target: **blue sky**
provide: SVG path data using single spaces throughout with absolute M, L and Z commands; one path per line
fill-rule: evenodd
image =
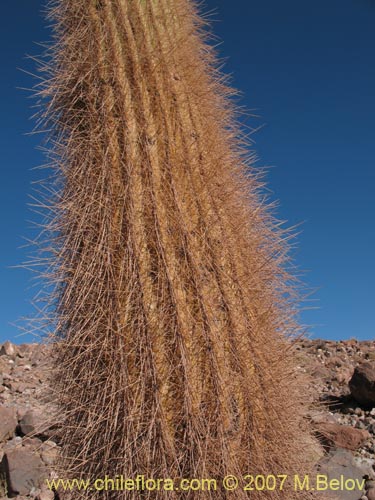
M 253 136 L 260 166 L 269 166 L 268 183 L 273 199 L 279 199 L 278 216 L 292 225 L 302 223 L 293 260 L 300 270 L 305 271 L 304 280 L 307 286 L 315 290 L 314 301 L 305 305 L 315 308 L 302 313 L 302 319 L 314 336 L 335 339 L 355 337 L 362 339 L 374 338 L 375 230 L 373 221 L 375 212 L 375 0 L 283 0 L 205 0 L 205 11 L 213 11 L 213 30 L 223 42 L 217 49 L 226 60 L 225 72 L 232 74 L 234 86 L 242 92 L 241 105 L 259 117 L 248 119 L 248 125 L 262 128 Z M 27 249 L 20 248 L 24 237 L 31 236 L 28 220 L 33 217 L 27 206 L 30 182 L 39 175 L 31 169 L 44 161 L 41 153 L 36 149 L 41 137 L 24 135 L 33 128 L 31 101 L 18 87 L 31 87 L 32 79 L 16 68 L 32 69 L 32 64 L 24 58 L 26 53 L 37 54 L 40 49 L 32 43 L 47 40 L 49 34 L 41 15 L 42 2 L 38 0 L 19 0 L 3 4 L 0 31 L 2 57 L 0 141 L 2 164 L 1 196 L 0 299 L 0 341 L 9 338 L 21 343 L 31 337 L 16 337 L 20 332 L 11 324 L 33 312 L 29 301 L 37 291 L 28 271 L 10 268 L 26 260 Z

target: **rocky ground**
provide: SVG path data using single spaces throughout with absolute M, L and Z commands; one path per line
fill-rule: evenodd
M 310 418 L 325 451 L 317 463 L 317 473 L 327 475 L 330 479 L 342 477 L 353 480 L 365 480 L 363 489 L 350 489 L 351 482 L 345 490 L 331 493 L 336 498 L 347 500 L 375 500 L 375 342 L 360 342 L 353 340 L 339 342 L 302 339 L 297 344 L 300 370 L 313 374 L 315 394 L 321 406 L 310 413 Z M 58 500 L 58 495 L 48 490 L 43 483 L 46 477 L 53 477 L 53 466 L 59 451 L 58 443 L 54 441 L 54 431 L 47 424 L 53 411 L 43 398 L 48 377 L 50 358 L 47 347 L 36 344 L 14 345 L 7 341 L 0 348 L 0 499 L 9 498 L 47 500 Z
M 359 342 L 354 339 L 340 342 L 304 339 L 297 343 L 300 369 L 311 374 L 313 378 L 316 397 L 320 404 L 320 409 L 311 412 L 310 417 L 319 438 L 325 449 L 325 454 L 316 465 L 318 473 L 325 474 L 330 478 L 338 478 L 342 475 L 349 479 L 366 479 L 365 487 L 360 494 L 357 489 L 351 491 L 347 489 L 336 494 L 336 498 L 347 500 L 375 500 L 375 341 Z

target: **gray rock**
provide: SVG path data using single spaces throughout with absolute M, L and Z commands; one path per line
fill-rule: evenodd
M 4 406 L 0 406 L 0 442 L 12 437 L 16 429 L 17 426 L 16 409 Z
M 372 480 L 375 476 L 374 468 L 375 464 L 375 460 L 373 459 L 356 456 L 353 458 L 353 462 L 355 466 L 362 470 L 363 474 L 367 476 Z
M 375 406 L 375 361 L 363 363 L 356 367 L 353 375 L 349 383 L 349 387 L 352 395 L 360 404 L 373 407 Z
M 20 420 L 19 425 L 21 433 L 27 436 L 36 435 L 41 435 L 46 429 L 46 425 L 44 421 L 44 418 L 40 412 L 33 410 L 28 410 L 22 417 Z
M 358 480 L 362 481 L 365 473 L 362 468 L 359 467 L 354 463 L 353 456 L 348 450 L 338 448 L 331 451 L 327 456 L 320 460 L 318 465 L 319 473 L 327 475 L 329 480 L 340 478 L 341 474 L 346 479 Z M 340 500 L 358 500 L 364 493 L 364 489 L 360 490 L 356 489 L 352 491 L 346 490 L 339 492 L 339 496 Z M 338 498 L 338 492 L 335 491 L 327 491 L 326 493 L 328 497 L 334 498 Z
M 47 476 L 47 472 L 43 463 L 38 455 L 26 449 L 19 448 L 5 453 L 4 460 L 4 465 L 9 491 L 11 495 L 21 494 L 22 495 L 26 495 L 30 493 L 32 489 L 40 487 Z

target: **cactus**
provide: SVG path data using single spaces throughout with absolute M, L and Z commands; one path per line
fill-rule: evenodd
M 222 478 L 226 475 L 308 473 L 315 444 L 304 418 L 307 406 L 304 382 L 296 372 L 291 337 L 299 331 L 295 319 L 296 288 L 287 270 L 289 233 L 282 230 L 262 197 L 262 180 L 252 164 L 232 99 L 235 93 L 227 84 L 207 36 L 207 28 L 193 0 L 58 0 L 51 3 L 48 16 L 54 21 L 55 41 L 43 69 L 50 73 L 38 91 L 45 100 L 45 118 L 51 131 L 49 156 L 57 171 L 48 230 L 52 240 L 52 267 L 56 370 L 51 381 L 63 418 L 61 433 L 63 448 L 61 475 L 97 478 L 107 476 L 170 478 Z M 219 486 L 217 491 L 164 492 L 81 492 L 84 498 L 227 498 L 231 495 Z M 286 489 L 269 492 L 275 498 L 303 498 L 305 493 Z M 239 487 L 232 498 L 248 498 L 250 493 Z M 252 491 L 251 498 L 269 497 L 266 491 Z

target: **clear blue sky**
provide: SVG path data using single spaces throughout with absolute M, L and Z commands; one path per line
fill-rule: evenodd
M 214 32 L 221 38 L 220 54 L 227 59 L 226 71 L 233 75 L 233 84 L 244 94 L 240 104 L 260 116 L 249 121 L 253 127 L 265 126 L 254 136 L 260 166 L 270 166 L 268 182 L 274 198 L 280 201 L 279 216 L 292 224 L 303 223 L 294 257 L 299 268 L 306 271 L 304 280 L 309 287 L 316 288 L 314 309 L 302 314 L 303 322 L 311 325 L 310 331 L 316 336 L 334 339 L 355 338 L 374 339 L 375 235 L 374 224 L 375 198 L 375 0 L 283 0 L 205 0 L 206 10 L 215 10 Z M 30 272 L 8 268 L 25 260 L 26 250 L 21 248 L 22 238 L 30 236 L 27 200 L 31 181 L 38 175 L 30 169 L 43 162 L 43 155 L 35 149 L 40 137 L 23 135 L 32 129 L 30 101 L 17 87 L 30 86 L 33 81 L 16 67 L 33 68 L 24 58 L 25 53 L 37 54 L 39 48 L 32 43 L 48 39 L 49 34 L 40 13 L 43 3 L 39 0 L 18 0 L 3 3 L 0 30 L 2 58 L 0 139 L 2 164 L 1 196 L 0 317 L 0 341 L 9 338 L 17 341 L 18 330 L 10 324 L 33 311 L 28 301 L 38 289 L 33 289 Z

